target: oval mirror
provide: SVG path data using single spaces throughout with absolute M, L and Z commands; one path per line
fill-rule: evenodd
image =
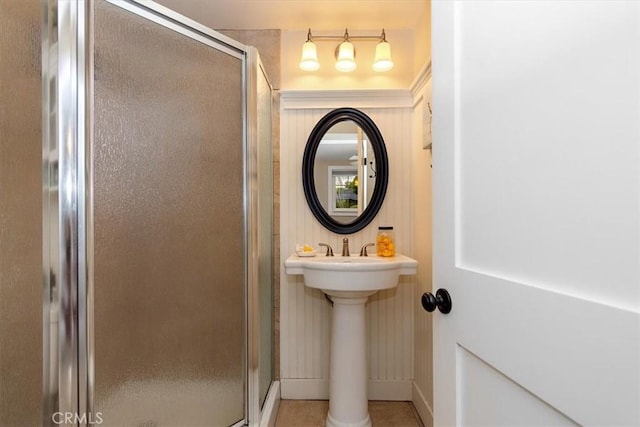
M 388 157 L 382 136 L 375 123 L 364 113 L 354 108 L 340 108 L 332 111 L 319 120 L 311 132 L 304 151 L 302 171 L 304 193 L 308 204 L 313 214 L 323 226 L 332 231 L 341 234 L 350 234 L 361 230 L 371 222 L 381 208 L 386 192 L 388 180 Z

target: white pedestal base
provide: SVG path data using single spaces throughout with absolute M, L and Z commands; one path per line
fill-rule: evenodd
M 337 421 L 333 419 L 330 412 L 327 416 L 326 423 L 326 427 L 371 427 L 372 425 L 370 418 L 368 414 L 366 419 L 360 422 L 356 423 L 346 423 Z
M 333 312 L 331 336 L 329 394 L 329 411 L 326 422 L 326 427 L 371 427 L 371 422 L 368 411 L 367 386 L 365 307 L 367 297 L 347 298 L 332 296 L 333 304 Z

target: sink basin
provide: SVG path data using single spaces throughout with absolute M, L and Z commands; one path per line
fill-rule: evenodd
M 384 257 L 372 256 L 364 257 L 356 256 L 344 257 L 340 256 L 328 257 L 324 256 L 308 257 L 300 257 L 294 254 L 285 261 L 285 272 L 292 275 L 299 274 L 304 276 L 304 282 L 307 287 L 316 288 L 332 296 L 347 298 L 367 297 L 379 290 L 392 288 L 398 285 L 399 275 L 415 275 L 417 270 L 417 261 L 403 255 L 397 255 L 393 257 Z
M 378 291 L 397 287 L 399 275 L 414 275 L 417 271 L 417 261 L 402 255 L 391 257 L 370 256 L 366 257 L 355 256 L 345 257 L 338 256 L 330 257 L 323 256 L 303 257 L 293 254 L 285 260 L 285 273 L 292 275 L 303 275 L 305 286 L 318 289 L 329 295 L 333 301 L 330 361 L 329 396 L 329 410 L 326 420 L 326 427 L 372 427 L 368 411 L 367 396 L 366 324 L 365 305 L 368 297 Z

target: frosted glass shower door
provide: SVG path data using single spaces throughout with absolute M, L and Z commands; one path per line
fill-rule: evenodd
M 95 68 L 94 92 L 93 185 L 93 282 L 94 413 L 100 413 L 104 425 L 186 426 L 195 425 L 228 426 L 244 419 L 245 381 L 245 255 L 243 81 L 243 56 L 226 46 L 220 50 L 106 2 L 96 2 L 94 18 Z
M 42 400 L 43 329 L 42 322 L 42 254 L 43 250 L 42 201 L 42 134 L 41 55 L 40 44 L 33 42 L 41 37 L 42 6 L 38 0 L 0 2 L 0 426 L 36 426 L 41 424 Z

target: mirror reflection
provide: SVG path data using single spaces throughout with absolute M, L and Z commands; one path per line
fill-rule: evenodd
M 313 171 L 317 196 L 325 211 L 331 218 L 342 224 L 349 224 L 355 221 L 366 208 L 371 200 L 376 180 L 376 167 L 374 151 L 366 133 L 352 120 L 346 120 L 334 124 L 323 136 L 316 153 Z

